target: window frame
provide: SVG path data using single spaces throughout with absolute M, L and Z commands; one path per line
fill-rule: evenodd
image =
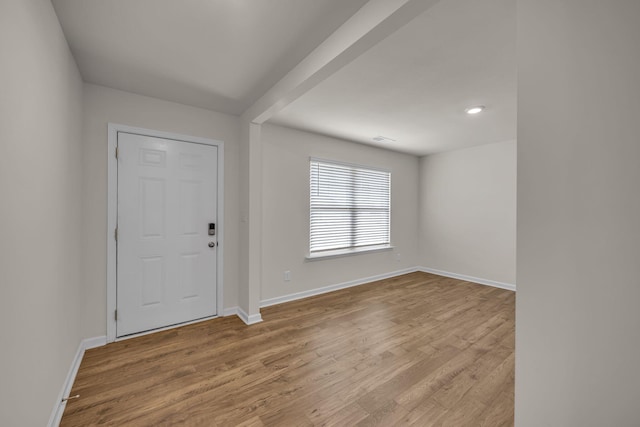
M 309 173 L 309 195 L 308 199 L 309 205 L 309 221 L 307 254 L 305 258 L 308 260 L 315 260 L 367 253 L 391 250 L 395 248 L 392 245 L 391 209 L 392 201 L 392 171 L 383 168 L 322 158 L 310 157 L 308 169 Z M 311 178 L 314 163 L 324 164 L 357 170 L 373 172 L 380 172 L 388 174 L 388 225 L 387 242 L 375 244 L 358 246 L 352 246 L 334 249 L 324 249 L 312 251 L 311 246 L 312 233 L 311 226 L 311 218 L 313 213 L 312 200 Z M 357 210 L 356 205 L 351 205 L 347 209 Z M 351 232 L 353 235 L 353 228 Z

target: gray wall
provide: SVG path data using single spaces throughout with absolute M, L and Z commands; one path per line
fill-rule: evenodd
M 0 330 L 0 426 L 42 426 L 47 423 L 81 339 L 80 327 L 81 243 L 82 204 L 81 199 L 82 167 L 81 129 L 82 125 L 82 81 L 68 48 L 51 3 L 46 1 L 3 0 L 0 4 L 0 140 L 2 149 L 0 159 Z
M 516 374 L 516 425 L 520 427 L 559 426 L 640 426 L 640 310 L 638 306 L 640 299 L 640 3 L 636 0 L 520 0 L 518 4 L 519 97 L 518 126 L 518 200 Z
M 420 250 L 419 266 L 512 285 L 516 283 L 516 142 L 508 141 L 425 156 L 420 162 L 420 220 L 419 224 Z
M 264 125 L 262 131 L 263 153 L 263 231 L 262 282 L 261 299 L 267 299 L 378 275 L 416 266 L 417 257 L 418 189 L 418 159 L 413 156 L 272 125 Z M 392 174 L 392 194 L 391 239 L 394 250 L 329 259 L 306 261 L 305 256 L 309 251 L 309 157 L 314 157 L 388 169 Z M 282 277 L 285 270 L 291 271 L 291 282 L 285 282 Z

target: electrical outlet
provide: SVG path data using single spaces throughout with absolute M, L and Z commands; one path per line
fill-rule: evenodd
M 401 258 L 401 254 L 399 253 L 397 253 L 396 256 L 396 261 L 399 262 L 400 262 Z
M 290 281 L 291 279 L 291 273 L 288 269 L 287 271 L 284 271 L 284 281 Z

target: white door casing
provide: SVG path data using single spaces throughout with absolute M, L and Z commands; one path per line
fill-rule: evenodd
M 114 254 L 109 250 L 108 263 L 108 309 L 117 308 L 117 320 L 110 325 L 108 312 L 108 342 L 122 337 L 211 317 L 221 313 L 221 249 L 218 243 L 222 241 L 221 194 L 221 166 L 222 144 L 212 141 L 110 125 L 110 146 L 116 139 L 118 155 L 115 166 L 117 178 L 113 183 L 111 160 L 109 178 L 110 224 L 112 220 L 113 185 L 117 187 L 116 206 L 117 239 L 115 255 L 117 262 L 116 274 L 112 271 Z M 216 224 L 215 236 L 208 235 L 209 223 Z

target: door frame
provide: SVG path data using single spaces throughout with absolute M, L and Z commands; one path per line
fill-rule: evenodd
M 142 128 L 112 123 L 108 123 L 108 189 L 107 212 L 107 314 L 107 343 L 130 338 L 144 334 L 174 327 L 161 328 L 148 332 L 130 335 L 120 338 L 116 338 L 116 328 L 115 311 L 117 307 L 117 246 L 115 238 L 115 231 L 117 226 L 118 204 L 117 192 L 118 182 L 118 165 L 116 156 L 117 138 L 118 132 L 123 132 L 145 136 L 156 137 L 178 141 L 208 145 L 217 147 L 217 225 L 217 240 L 220 244 L 217 249 L 216 260 L 217 265 L 216 290 L 217 301 L 216 316 L 211 317 L 223 317 L 223 294 L 224 216 L 224 142 L 216 140 Z M 191 322 L 185 322 L 179 326 L 190 323 Z M 207 319 L 197 319 L 201 321 Z

